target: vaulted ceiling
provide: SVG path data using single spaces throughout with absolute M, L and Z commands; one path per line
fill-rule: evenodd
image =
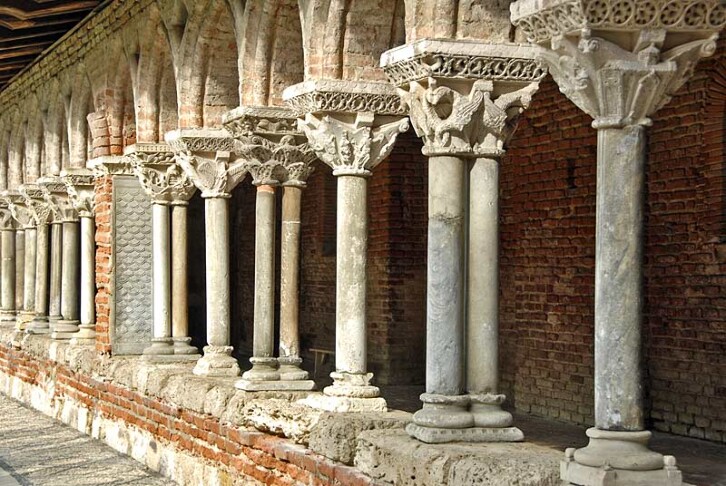
M 102 3 L 102 0 L 0 0 L 0 92 L 4 89 L 12 78 L 28 65 L 44 51 Z

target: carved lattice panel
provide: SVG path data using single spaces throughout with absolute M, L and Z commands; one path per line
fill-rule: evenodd
M 118 176 L 114 178 L 113 189 L 114 283 L 111 329 L 112 351 L 116 354 L 140 354 L 149 343 L 152 336 L 152 224 L 151 205 L 148 198 L 136 177 Z

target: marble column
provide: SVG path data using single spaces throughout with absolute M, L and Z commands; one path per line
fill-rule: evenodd
M 189 129 L 170 132 L 164 137 L 175 153 L 175 160 L 198 189 L 205 200 L 206 282 L 207 312 L 207 345 L 203 350 L 204 354 L 196 363 L 193 372 L 198 375 L 217 376 L 237 376 L 241 372 L 237 361 L 231 354 L 233 349 L 230 345 L 229 240 L 229 203 L 230 193 L 247 173 L 244 162 L 239 162 L 233 157 L 234 141 L 224 130 L 208 129 Z
M 428 243 L 426 391 L 421 397 L 423 405 L 407 428 L 410 435 L 424 442 L 435 443 L 456 441 L 485 442 L 523 440 L 523 433 L 512 425 L 512 415 L 500 408 L 506 397 L 498 393 L 498 191 L 498 164 L 519 115 L 528 105 L 546 71 L 536 59 L 534 49 L 514 44 L 495 44 L 438 40 L 423 40 L 385 52 L 381 60 L 384 70 L 409 108 L 412 124 L 424 143 L 423 154 L 429 157 L 429 210 Z M 466 63 L 457 62 L 463 57 L 470 60 Z
M 37 256 L 37 230 L 35 226 L 26 226 L 25 231 L 24 280 L 24 290 L 23 309 L 19 316 L 19 321 L 22 321 L 22 330 L 26 329 L 28 324 L 33 318 L 35 314 L 36 262 Z
M 80 248 L 79 227 L 79 219 L 62 221 L 62 236 L 63 242 L 61 279 L 62 283 L 61 302 L 61 312 L 62 318 L 55 324 L 54 331 L 51 335 L 52 339 L 61 340 L 71 339 L 78 332 L 80 323 L 79 317 L 79 295 L 80 271 L 79 252 Z
M 30 211 L 36 226 L 35 234 L 35 258 L 32 264 L 34 272 L 33 298 L 34 316 L 32 320 L 26 324 L 26 332 L 38 334 L 44 334 L 49 332 L 48 313 L 48 269 L 49 247 L 49 224 L 51 209 L 44 200 L 44 195 L 39 185 L 22 185 L 20 191 L 25 201 L 25 205 Z M 26 296 L 29 289 L 27 285 Z
M 0 202 L 0 222 L 1 246 L 0 253 L 2 260 L 0 270 L 1 274 L 0 290 L 1 288 L 0 303 L 1 307 L 0 314 L 0 322 L 5 323 L 14 323 L 16 317 L 15 294 L 15 223 L 8 207 L 5 202 Z
M 16 252 L 15 257 L 15 297 L 16 323 L 21 322 L 18 320 L 19 314 L 23 309 L 24 297 L 24 285 L 25 249 L 25 229 L 19 225 L 18 225 L 15 231 L 15 248 Z
M 301 361 L 290 362 L 283 377 L 279 368 L 279 362 L 274 350 L 275 325 L 276 188 L 290 176 L 289 167 L 307 166 L 315 158 L 303 135 L 297 128 L 295 114 L 287 108 L 242 106 L 226 114 L 223 120 L 225 127 L 236 140 L 236 152 L 245 163 L 257 189 L 256 209 L 255 260 L 255 287 L 254 322 L 252 368 L 236 383 L 236 387 L 249 391 L 274 390 L 311 390 L 315 385 L 298 366 Z M 280 303 L 281 307 L 286 304 L 283 298 Z
M 165 143 L 138 143 L 126 148 L 125 155 L 146 193 L 151 198 L 152 212 L 152 224 L 153 336 L 151 345 L 142 352 L 146 361 L 163 362 L 196 361 L 199 357 L 196 348 L 189 345 L 188 324 L 186 259 L 187 255 L 186 204 L 196 189 L 187 176 L 174 161 L 174 154 Z
M 35 223 L 32 212 L 26 205 L 25 199 L 19 191 L 4 191 L 3 196 L 7 201 L 13 217 L 19 226 L 16 232 L 16 309 L 18 310 L 16 318 L 16 330 L 25 331 L 26 325 L 34 315 L 35 277 L 35 251 L 36 247 L 35 232 Z
M 93 213 L 79 211 L 80 223 L 80 319 L 79 330 L 71 340 L 71 345 L 95 345 L 96 332 L 95 327 L 95 297 L 96 293 L 95 270 L 95 222 Z
M 67 191 L 64 183 L 57 176 L 38 179 L 38 184 L 43 194 L 43 198 L 50 211 L 50 263 L 48 313 L 48 319 L 51 333 L 54 329 L 55 323 L 62 318 L 61 313 L 62 264 L 61 260 L 62 252 L 62 224 L 64 217 L 64 209 L 70 204 L 67 200 Z
M 309 406 L 331 411 L 387 411 L 386 401 L 379 396 L 379 389 L 371 384 L 372 376 L 367 367 L 366 300 L 367 200 L 367 180 L 373 168 L 388 156 L 393 147 L 397 134 L 408 129 L 408 120 L 402 117 L 405 113 L 393 88 L 386 83 L 378 83 L 318 80 L 304 83 L 287 88 L 283 96 L 297 112 L 306 114 L 299 124 L 317 155 L 325 163 L 331 167 L 338 180 L 338 203 L 336 289 L 336 369 L 331 375 L 334 381 L 332 386 L 325 388 L 324 396 L 312 395 L 305 400 Z
M 702 14 L 722 8 L 716 0 L 701 2 L 699 8 L 671 9 L 668 0 L 656 0 L 634 20 L 627 20 L 614 0 L 602 0 L 600 9 L 590 9 L 581 2 L 574 2 L 571 9 L 559 16 L 553 16 L 532 0 L 520 0 L 511 5 L 512 19 L 530 42 L 541 45 L 540 52 L 560 90 L 576 105 L 593 118 L 593 127 L 598 131 L 595 280 L 595 427 L 588 429 L 589 445 L 583 449 L 567 449 L 561 468 L 561 478 L 568 483 L 586 486 L 655 485 L 677 486 L 684 483 L 673 456 L 663 456 L 647 449 L 650 432 L 644 429 L 641 359 L 643 234 L 642 221 L 644 198 L 646 129 L 651 123 L 650 117 L 687 81 L 699 59 L 715 53 L 718 34 L 726 20 Z M 548 30 L 534 28 L 548 18 Z M 567 28 L 568 36 L 551 36 Z

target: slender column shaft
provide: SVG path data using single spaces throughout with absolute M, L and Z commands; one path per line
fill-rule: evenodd
M 78 321 L 79 317 L 79 249 L 80 245 L 79 238 L 79 225 L 78 221 L 65 221 L 63 225 L 62 275 L 62 286 L 61 309 L 63 320 L 70 321 Z
M 81 227 L 81 293 L 80 300 L 81 304 L 80 313 L 80 321 L 82 326 L 95 326 L 95 223 L 93 217 L 86 217 L 82 216 L 80 221 Z
M 464 316 L 464 232 L 466 163 L 458 157 L 439 156 L 429 158 L 428 239 L 427 314 L 426 393 L 441 395 L 460 395 L 464 390 L 463 364 Z
M 52 322 L 59 320 L 61 317 L 61 310 L 62 262 L 61 258 L 62 246 L 62 223 L 58 222 L 51 223 L 51 241 L 50 245 L 51 249 L 50 268 L 50 289 L 49 312 L 49 317 Z
M 16 286 L 15 291 L 15 308 L 18 312 L 23 309 L 24 299 L 25 254 L 25 229 L 17 229 L 15 235 L 16 240 L 15 241 L 16 254 L 15 263 L 15 282 Z
M 285 186 L 283 190 L 282 207 L 281 263 L 280 306 L 280 357 L 297 359 L 300 355 L 299 344 L 299 302 L 300 226 L 301 200 L 302 188 L 298 186 Z
M 254 357 L 271 358 L 274 353 L 274 308 L 275 288 L 274 284 L 275 266 L 275 187 L 268 185 L 261 185 L 257 187 L 256 203 L 256 231 L 255 254 L 255 286 L 253 353 Z
M 172 210 L 172 322 L 172 337 L 177 338 L 188 338 L 188 288 L 187 265 L 188 254 L 187 205 L 173 205 Z
M 229 245 L 228 198 L 206 198 L 205 203 L 206 259 L 207 315 L 207 342 L 213 346 L 229 346 L 230 340 L 229 270 Z
M 645 127 L 632 126 L 619 129 L 599 129 L 598 134 L 597 207 L 595 301 L 595 424 L 598 429 L 633 431 L 643 430 L 642 385 L 640 363 L 641 335 L 641 287 L 643 254 L 642 250 L 645 142 Z
M 336 314 L 336 371 L 355 374 L 365 374 L 367 369 L 366 310 L 366 264 L 367 242 L 367 178 L 358 176 L 340 175 L 337 182 L 337 206 L 338 210 L 337 227 Z
M 171 293 L 170 270 L 170 215 L 169 206 L 155 203 L 152 207 L 153 270 L 153 314 L 154 320 L 153 324 L 154 338 L 170 341 L 171 335 Z
M 2 230 L 2 265 L 1 269 L 2 275 L 2 320 L 15 320 L 15 280 L 16 272 L 15 251 L 16 237 L 15 230 Z
M 37 244 L 37 232 L 36 228 L 26 228 L 25 233 L 24 278 L 24 288 L 23 311 L 29 313 L 35 311 L 36 272 Z
M 499 169 L 497 160 L 483 158 L 475 160 L 469 174 L 470 183 L 468 268 L 467 313 L 467 388 L 470 393 L 496 393 L 498 385 L 498 329 L 499 281 L 498 248 L 499 239 L 498 224 L 498 187 Z
M 36 241 L 37 241 L 36 277 L 35 300 L 35 320 L 47 321 L 48 309 L 48 282 L 49 242 L 49 224 L 42 224 L 37 227 Z

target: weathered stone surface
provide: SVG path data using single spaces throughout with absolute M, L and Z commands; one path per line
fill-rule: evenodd
M 453 444 L 433 446 L 421 443 L 411 438 L 403 430 L 374 430 L 360 433 L 356 447 L 355 466 L 381 483 L 399 486 L 429 485 L 454 486 L 486 485 L 497 486 L 560 486 L 559 471 L 559 454 L 554 450 L 531 444 L 505 444 L 489 445 Z

